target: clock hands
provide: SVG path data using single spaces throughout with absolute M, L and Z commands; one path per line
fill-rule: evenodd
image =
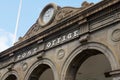
M 48 23 L 52 17 L 54 12 L 54 9 L 53 8 L 49 8 L 44 14 L 43 17 L 43 21 L 44 23 Z
M 52 4 L 48 4 L 43 10 L 40 15 L 38 20 L 39 24 L 39 25 L 44 26 L 49 25 L 52 21 L 54 17 L 55 13 L 58 8 L 59 7 L 55 4 L 51 3 Z

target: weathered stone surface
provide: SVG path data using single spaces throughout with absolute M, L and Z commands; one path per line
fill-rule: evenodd
M 119 55 L 120 49 L 120 1 L 118 0 L 104 0 L 96 4 L 90 3 L 89 3 L 85 1 L 80 8 L 66 7 L 61 8 L 61 7 L 50 4 L 45 7 L 42 13 L 46 13 L 44 12 L 50 7 L 56 8 L 55 9 L 55 13 L 49 24 L 43 26 L 41 25 L 40 24 L 38 20 L 36 22 L 28 31 L 23 37 L 20 37 L 18 42 L 12 47 L 0 53 L 0 80 L 42 80 L 73 80 L 82 79 L 89 80 L 87 79 L 94 80 L 119 80 L 120 64 L 120 53 Z

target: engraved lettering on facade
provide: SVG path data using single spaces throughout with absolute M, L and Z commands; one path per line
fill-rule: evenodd
M 77 31 L 74 31 L 65 35 L 62 36 L 50 41 L 46 44 L 46 47 L 47 49 L 62 43 L 72 39 L 79 36 L 79 30 L 75 30 Z
M 69 33 L 67 37 L 68 39 L 72 38 L 72 33 Z
M 21 55 L 21 53 L 17 56 L 16 61 L 26 58 L 35 54 L 39 49 L 37 46 L 36 48 L 34 48 L 25 52 L 24 51 Z
M 57 38 L 57 44 L 59 44 L 61 39 L 62 38 Z

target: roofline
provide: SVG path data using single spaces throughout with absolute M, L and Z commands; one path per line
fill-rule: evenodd
M 40 33 L 30 38 L 23 41 L 22 42 L 15 45 L 11 47 L 6 50 L 1 52 L 0 54 L 0 58 L 4 56 L 9 55 L 18 50 L 31 44 L 37 41 L 41 40 L 45 37 L 47 37 L 45 35 L 47 31 L 51 30 L 51 28 L 53 28 L 57 25 L 64 25 L 64 22 L 63 24 L 64 21 L 62 21 L 60 22 L 47 30 Z M 104 9 L 115 4 L 115 3 L 120 2 L 120 0 L 104 0 L 100 2 L 89 7 L 82 10 L 78 11 L 79 12 L 73 15 L 74 16 L 67 18 L 69 19 L 73 19 L 73 18 L 82 14 L 86 15 L 82 18 L 81 19 L 83 19 L 85 17 L 87 17 Z M 40 36 L 39 38 L 37 37 Z M 49 35 L 48 33 L 47 35 Z M 88 13 L 89 12 L 91 13 Z

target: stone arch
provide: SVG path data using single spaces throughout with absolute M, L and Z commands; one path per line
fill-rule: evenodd
M 2 80 L 19 80 L 18 75 L 19 74 L 15 71 L 10 71 L 6 73 L 5 74 L 2 78 Z
M 115 56 L 110 49 L 106 46 L 102 44 L 94 42 L 91 42 L 80 46 L 73 51 L 66 60 L 62 69 L 61 74 L 61 80 L 69 80 L 67 79 L 66 78 L 68 72 L 69 66 L 70 66 L 72 62 L 75 58 L 76 57 L 79 55 L 81 56 L 81 63 L 79 63 L 79 68 L 81 64 L 89 57 L 93 55 L 97 55 L 97 53 L 102 53 L 104 56 L 105 54 L 105 56 L 108 60 L 110 64 L 111 68 L 111 70 L 115 70 L 119 68 L 119 63 Z M 83 52 L 85 54 L 89 51 L 91 51 L 92 54 L 88 55 L 83 55 Z M 68 79 L 70 80 L 74 80 L 75 79 Z M 74 76 L 72 76 L 72 78 L 76 77 Z M 77 67 L 76 69 L 78 69 Z M 82 58 L 83 57 L 85 58 Z
M 40 60 L 33 64 L 28 71 L 24 79 L 25 80 L 29 80 L 30 77 L 33 71 L 39 67 L 43 69 L 42 70 L 40 73 L 40 76 L 47 68 L 51 69 L 51 70 L 53 73 L 54 80 L 59 80 L 57 71 L 55 65 L 52 63 L 53 62 L 48 59 L 43 59 L 41 60 Z

